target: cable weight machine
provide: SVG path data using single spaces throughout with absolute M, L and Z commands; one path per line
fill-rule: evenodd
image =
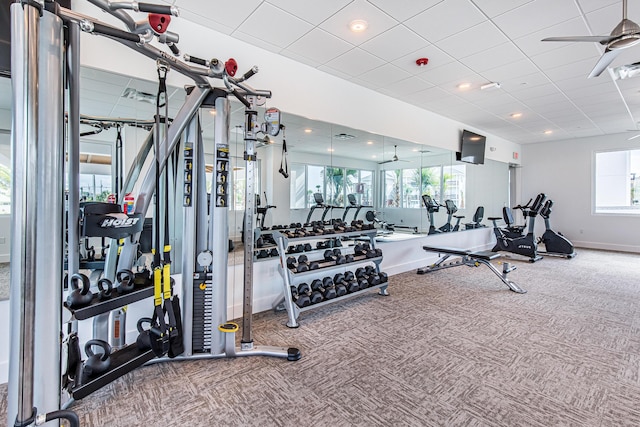
M 176 153 L 179 166 L 192 172 L 177 174 L 174 198 L 178 201 L 173 223 L 185 225 L 173 247 L 176 290 L 182 297 L 185 351 L 175 359 L 269 356 L 298 360 L 301 356 L 299 349 L 255 345 L 251 333 L 253 274 L 252 246 L 245 248 L 243 324 L 241 347 L 235 348 L 235 333 L 240 327 L 227 322 L 227 208 L 223 197 L 211 197 L 210 216 L 206 213 L 207 205 L 203 142 L 197 117 L 199 108 L 213 103 L 219 113 L 216 118 L 216 175 L 224 172 L 225 144 L 228 161 L 229 109 L 227 95 L 232 94 L 246 106 L 245 139 L 247 182 L 245 226 L 253 225 L 255 149 L 256 133 L 262 131 L 255 108 L 272 93 L 254 89 L 243 82 L 258 71 L 256 67 L 236 78 L 236 61 L 203 60 L 187 56 L 183 61 L 151 45 L 152 40 L 166 44 L 176 56 L 178 36 L 163 29 L 161 34 L 150 25 L 133 21 L 126 9 L 177 16 L 175 7 L 133 2 L 89 1 L 122 21 L 128 30 L 121 30 L 48 1 L 26 0 L 12 4 L 12 32 L 14 109 L 12 145 L 15 153 L 14 210 L 12 247 L 11 293 L 11 334 L 8 423 L 15 426 L 40 425 L 59 418 L 68 418 L 72 427 L 78 425 L 77 415 L 61 406 L 61 362 L 60 345 L 62 304 L 49 310 L 41 309 L 62 297 L 63 236 L 64 220 L 62 128 L 64 121 L 64 70 L 68 70 L 69 91 L 69 158 L 73 176 L 78 156 L 80 112 L 78 79 L 79 75 L 80 31 L 103 35 L 151 59 L 165 61 L 171 69 L 191 78 L 195 83 L 164 137 L 158 141 L 157 161 L 144 173 L 137 158 L 122 187 L 124 193 L 133 186 L 136 176 L 143 177 L 134 206 L 134 215 L 146 215 L 156 191 L 154 176 L 165 169 L 170 155 Z M 139 351 L 132 344 L 112 354 L 112 365 L 77 396 L 70 390 L 72 399 L 80 398 L 147 362 L 169 360 L 164 356 L 156 358 L 152 351 Z M 131 268 L 135 262 L 140 236 L 139 231 L 126 238 L 119 255 L 116 245 L 110 245 L 105 262 L 105 277 L 113 280 L 117 271 Z M 153 296 L 145 288 L 140 295 L 130 294 L 83 308 L 86 317 Z M 77 241 L 77 216 L 69 215 L 69 241 Z M 68 269 L 71 275 L 80 268 L 70 253 Z M 208 79 L 222 79 L 224 88 L 213 88 Z M 197 301 L 206 291 L 211 293 L 203 298 L 204 311 L 198 311 Z M 195 345 L 195 334 L 207 335 L 200 346 Z M 77 195 L 70 194 L 69 206 L 79 202 Z M 151 150 L 146 143 L 138 157 Z M 78 311 L 71 310 L 71 317 L 77 319 Z M 69 181 L 70 190 L 78 182 Z M 170 201 L 162 207 L 170 209 Z

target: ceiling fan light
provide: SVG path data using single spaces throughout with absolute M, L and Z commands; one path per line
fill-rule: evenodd
M 611 42 L 607 47 L 611 50 L 622 49 L 634 46 L 635 45 L 640 42 L 640 34 L 629 34 L 624 36 L 623 36 L 618 39 Z

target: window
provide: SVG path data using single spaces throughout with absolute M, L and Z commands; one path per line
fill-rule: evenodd
M 466 165 L 454 165 L 452 166 L 438 166 L 383 171 L 384 193 L 385 206 L 403 208 L 422 208 L 421 198 L 422 194 L 428 194 L 435 200 L 441 202 L 450 198 L 458 208 L 464 208 L 465 204 L 464 197 L 465 193 Z
M 329 205 L 344 207 L 347 202 L 347 194 L 354 194 L 358 203 L 367 206 L 372 205 L 372 185 L 373 171 L 337 167 L 299 164 L 291 164 L 291 173 L 290 190 L 291 194 L 290 209 L 303 209 L 315 205 L 314 193 L 321 193 L 325 203 Z
M 636 214 L 640 214 L 640 150 L 626 150 L 620 151 L 598 152 L 595 156 L 595 213 Z
M 80 174 L 79 178 L 80 194 L 80 201 L 93 201 L 106 202 L 108 197 L 112 192 L 111 175 L 84 174 Z

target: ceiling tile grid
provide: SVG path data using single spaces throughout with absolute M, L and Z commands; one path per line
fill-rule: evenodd
M 201 0 L 162 0 L 177 5 L 185 18 L 344 79 L 518 143 L 526 143 L 620 132 L 635 129 L 640 107 L 640 80 L 614 80 L 607 70 L 598 77 L 587 78 L 604 50 L 604 46 L 590 42 L 541 42 L 544 37 L 606 35 L 622 20 L 622 0 L 327 0 L 320 2 L 302 2 L 298 0 L 250 0 L 224 3 Z M 640 62 L 640 45 L 623 50 L 610 66 Z M 631 1 L 628 8 L 628 19 L 640 22 L 640 2 Z M 369 24 L 364 32 L 352 32 L 348 25 L 357 18 Z M 481 86 L 493 82 L 500 83 L 500 89 L 482 90 Z M 420 58 L 428 58 L 428 64 L 420 68 L 415 62 Z M 509 115 L 515 111 L 523 114 L 517 123 Z M 553 134 L 545 135 L 544 130 L 553 130 Z M 470 85 L 467 89 L 460 89 L 463 83 Z M 101 98 L 99 92 L 91 98 Z

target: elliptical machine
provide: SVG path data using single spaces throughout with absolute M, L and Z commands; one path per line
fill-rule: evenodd
M 264 227 L 265 217 L 269 209 L 276 208 L 278 206 L 269 205 L 267 200 L 266 191 L 264 194 L 266 205 L 261 207 L 261 202 L 260 195 L 256 193 L 256 213 L 257 211 L 256 222 L 258 223 L 261 230 L 268 230 L 270 227 Z
M 523 236 L 514 238 L 508 237 L 504 230 L 498 226 L 497 221 L 503 218 L 497 217 L 489 217 L 493 224 L 493 228 L 496 239 L 496 245 L 492 248 L 492 252 L 505 251 L 528 257 L 530 262 L 534 262 L 542 259 L 537 250 L 537 243 L 534 235 L 535 219 L 539 212 L 546 197 L 545 193 L 539 193 L 531 207 L 527 209 L 527 215 L 529 219 L 527 234 Z
M 460 220 L 465 217 L 462 215 L 453 215 L 458 211 L 457 207 L 453 201 L 449 199 L 447 199 L 444 206 L 446 207 L 447 213 L 447 222 L 443 226 L 439 227 L 439 231 L 446 232 L 459 231 L 460 227 Z M 452 218 L 456 218 L 457 220 L 454 226 L 451 224 Z
M 540 251 L 540 253 L 555 256 L 562 256 L 570 259 L 576 256 L 576 252 L 572 243 L 560 233 L 557 233 L 551 229 L 549 219 L 553 204 L 553 200 L 548 199 L 540 211 L 540 215 L 544 220 L 546 229 L 541 238 L 539 238 L 537 243 L 542 243 L 545 247 L 545 251 Z
M 433 200 L 428 194 L 423 194 L 422 197 L 423 202 L 428 213 L 428 219 L 430 224 L 429 228 L 428 235 L 437 234 L 442 232 L 442 230 L 436 228 L 434 224 L 434 212 L 439 212 L 440 205 Z

